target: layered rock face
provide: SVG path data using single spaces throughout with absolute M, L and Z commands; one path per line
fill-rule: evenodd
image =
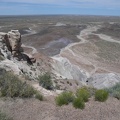
M 12 30 L 8 33 L 0 32 L 0 74 L 5 71 L 1 71 L 4 70 L 11 72 L 14 72 L 14 74 L 18 75 L 26 79 L 35 80 L 36 80 L 37 77 L 42 74 L 46 72 L 44 71 L 48 71 L 49 68 L 50 70 L 50 65 L 49 67 L 48 62 L 49 59 L 43 57 L 40 53 L 40 56 L 39 53 L 35 53 L 31 54 L 24 52 L 23 47 L 26 45 L 22 45 L 21 39 L 21 35 L 18 30 Z
M 10 51 L 11 49 L 12 54 L 14 57 L 18 56 L 22 51 L 23 53 L 23 50 L 21 46 L 22 45 L 21 40 L 21 35 L 18 30 L 11 30 L 11 31 L 7 33 L 9 34 L 5 36 L 5 41 L 6 39 L 5 43 L 6 41 L 6 46 L 8 42 L 8 47 Z
M 17 58 L 17 60 L 25 60 L 30 64 L 32 64 L 33 57 L 32 60 L 25 54 L 23 52 L 23 48 L 20 46 L 22 45 L 21 40 L 21 35 L 18 30 L 11 30 L 10 32 L 6 33 L 0 32 L 0 47 L 1 53 L 5 58 L 10 59 L 13 57 Z

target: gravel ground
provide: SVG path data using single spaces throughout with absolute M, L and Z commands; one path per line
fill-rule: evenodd
M 1 99 L 0 102 L 0 109 L 5 112 L 15 120 L 120 120 L 120 101 L 116 99 L 112 98 L 110 98 L 105 102 L 103 103 L 95 101 L 92 98 L 87 104 L 86 102 L 86 106 L 84 110 L 81 110 L 73 108 L 71 104 L 67 106 L 58 107 L 56 106 L 53 98 L 46 98 L 50 100 L 48 100 L 42 101 L 42 102 L 35 99 L 20 99 L 12 100 L 14 99 L 8 100 L 9 99 L 5 100 Z

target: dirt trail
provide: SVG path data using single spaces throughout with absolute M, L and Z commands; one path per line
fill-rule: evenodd
M 86 63 L 90 65 L 94 66 L 94 70 L 91 71 L 88 76 L 92 75 L 93 74 L 97 71 L 97 69 L 101 68 L 99 67 L 98 67 L 94 64 L 89 61 L 90 60 L 85 60 L 82 56 L 78 56 L 75 52 L 73 52 L 72 48 L 77 45 L 77 46 L 81 44 L 84 44 L 90 41 L 86 40 L 86 38 L 90 35 L 96 35 L 102 40 L 106 41 L 120 44 L 120 41 L 118 41 L 114 39 L 111 38 L 111 37 L 104 34 L 98 34 L 92 33 L 96 31 L 101 27 L 99 26 L 88 26 L 87 28 L 81 31 L 79 35 L 77 35 L 77 38 L 81 40 L 80 42 L 72 43 L 65 47 L 66 48 L 61 49 L 61 51 L 59 55 L 59 56 L 55 56 L 54 55 L 53 59 L 56 59 L 56 57 L 57 57 L 57 60 L 60 58 L 61 60 L 61 56 L 64 60 L 64 56 L 63 58 L 61 55 L 62 54 L 67 51 L 68 51 L 76 58 L 80 58 L 81 60 L 81 62 L 84 61 L 83 63 Z M 67 59 L 66 57 L 65 59 Z
M 33 54 L 38 53 L 37 49 L 31 46 L 26 45 L 22 44 L 22 48 L 23 47 L 31 48 L 32 50 L 31 54 Z
M 98 69 L 97 66 L 94 65 L 89 61 L 85 59 L 81 56 L 78 56 L 74 51 L 73 53 L 72 47 L 80 44 L 84 44 L 88 42 L 85 38 L 86 36 L 90 35 L 90 34 L 98 29 L 96 26 L 91 26 L 93 27 L 89 26 L 87 28 L 81 31 L 79 35 L 77 35 L 77 38 L 81 40 L 80 42 L 72 43 L 65 47 L 66 48 L 61 49 L 60 54 L 58 55 L 57 55 L 51 58 L 53 58 L 53 59 L 58 61 L 62 63 L 63 61 L 64 63 L 62 64 L 67 63 L 68 63 L 69 60 L 69 66 L 71 66 L 70 68 L 71 70 L 72 66 L 75 66 L 76 66 L 76 69 L 80 69 L 79 70 L 81 74 L 81 71 L 84 71 L 82 73 L 87 75 L 84 76 L 90 77 L 91 73 L 92 74 Z M 62 56 L 61 54 L 62 54 L 65 52 L 68 51 L 74 56 L 76 57 L 74 58 L 79 58 L 84 62 L 82 63 L 86 63 L 94 67 L 95 69 L 90 73 L 89 73 L 86 71 L 81 70 L 79 67 L 75 65 L 71 63 L 69 59 L 65 57 Z
M 113 38 L 109 36 L 104 34 L 93 34 L 99 36 L 101 40 L 107 41 L 110 42 L 116 43 L 120 44 L 120 41 L 118 41 L 114 39 L 111 39 Z

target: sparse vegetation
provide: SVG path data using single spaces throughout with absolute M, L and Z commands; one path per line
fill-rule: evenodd
M 73 105 L 75 108 L 81 109 L 84 109 L 85 107 L 85 102 L 88 102 L 89 98 L 93 96 L 95 96 L 95 100 L 98 101 L 103 102 L 107 100 L 109 95 L 107 91 L 105 90 L 98 90 L 94 88 L 83 86 L 85 87 L 80 88 L 77 90 L 75 95 L 74 96 L 72 92 L 68 92 L 66 91 L 57 96 L 55 100 L 57 105 L 59 106 L 66 105 L 68 105 L 71 101 Z
M 51 77 L 49 73 L 45 73 L 44 75 L 38 77 L 39 83 L 40 85 L 46 89 L 51 90 L 53 89 L 53 83 L 51 79 Z
M 61 94 L 57 96 L 55 100 L 57 105 L 60 106 L 70 104 L 68 103 L 73 102 L 74 98 L 75 98 L 72 92 L 65 92 L 61 93 Z
M 4 75 L 0 76 L 0 88 L 1 96 L 9 97 L 13 97 L 11 98 L 16 97 L 28 98 L 32 97 L 37 93 L 35 89 L 34 91 L 34 88 L 29 85 L 25 82 L 23 82 L 16 76 L 10 73 L 5 73 Z
M 4 113 L 0 111 L 0 120 L 12 120 L 14 119 L 10 118 Z
M 73 102 L 73 106 L 76 108 L 83 109 L 85 108 L 85 104 L 82 98 L 78 97 L 79 98 L 75 98 Z
M 105 89 L 109 92 L 110 96 L 112 96 L 118 99 L 119 101 L 120 99 L 120 83 L 119 83 L 114 86 L 108 89 Z
M 90 97 L 94 96 L 97 89 L 93 87 L 89 87 L 87 86 L 86 88 L 86 86 L 82 88 L 86 89 L 89 93 Z
M 97 90 L 95 94 L 95 100 L 98 101 L 103 102 L 107 100 L 109 95 L 107 91 L 105 90 Z
M 86 87 L 84 87 L 79 89 L 78 89 L 76 93 L 76 95 L 78 98 L 82 98 L 84 102 L 87 102 L 90 96 L 90 94 L 88 90 L 87 91 Z
M 35 98 L 41 101 L 43 101 L 43 95 L 39 93 L 36 93 Z

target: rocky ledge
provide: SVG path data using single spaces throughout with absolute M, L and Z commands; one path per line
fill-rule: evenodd
M 18 30 L 12 30 L 7 33 L 1 32 L 0 33 L 0 68 L 3 69 L 7 70 L 8 71 L 14 72 L 15 74 L 23 76 L 25 79 L 27 76 L 27 79 L 31 79 L 35 80 L 38 76 L 39 75 L 40 75 L 43 70 L 44 72 L 43 66 L 42 68 L 42 64 L 40 68 L 39 64 L 40 66 L 40 61 L 36 61 L 35 57 L 24 52 L 22 45 L 21 39 L 21 35 Z
M 34 59 L 29 57 L 29 56 L 25 54 L 22 47 L 21 48 L 22 43 L 21 42 L 21 35 L 18 30 L 12 30 L 7 33 L 0 32 L 0 47 L 1 55 L 5 58 L 9 59 L 10 60 L 14 58 L 15 58 L 19 61 L 24 60 L 25 62 L 26 60 L 28 64 L 34 64 L 32 63 L 36 61 Z

